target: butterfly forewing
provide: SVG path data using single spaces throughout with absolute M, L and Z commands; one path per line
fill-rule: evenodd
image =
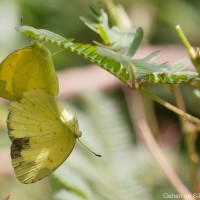
M 55 170 L 69 155 L 74 147 L 76 138 L 75 135 L 68 126 L 67 122 L 63 124 L 62 115 L 63 109 L 54 97 L 48 94 L 43 90 L 32 90 L 27 92 L 26 92 L 20 102 L 12 102 L 10 106 L 10 112 L 7 120 L 9 135 L 12 141 L 11 151 L 12 163 L 18 179 L 24 183 L 30 183 L 35 182 L 47 176 Z

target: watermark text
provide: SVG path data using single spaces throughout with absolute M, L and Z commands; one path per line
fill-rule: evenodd
M 196 199 L 200 198 L 200 193 L 187 194 L 181 195 L 183 194 L 171 193 L 163 193 L 163 198 L 168 199 L 186 199 L 195 198 L 193 199 L 197 198 Z

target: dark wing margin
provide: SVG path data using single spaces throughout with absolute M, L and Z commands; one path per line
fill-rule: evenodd
M 29 142 L 29 138 L 27 137 L 23 137 L 25 138 L 16 138 L 12 141 L 11 150 L 11 158 L 14 159 L 21 157 L 21 150 L 24 149 L 29 149 L 30 147 Z

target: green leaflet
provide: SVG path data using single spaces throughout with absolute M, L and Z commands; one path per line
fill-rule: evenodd
M 94 15 L 94 12 L 92 12 L 92 13 L 94 17 L 98 21 L 93 21 L 84 17 L 81 17 L 81 19 L 85 24 L 87 26 L 98 34 L 100 35 L 100 36 L 106 44 L 110 45 L 111 48 L 116 49 L 122 53 L 129 51 L 129 50 L 133 44 L 132 45 L 136 32 L 139 40 L 141 36 L 141 30 L 140 28 L 137 34 L 137 31 L 134 29 L 126 30 L 119 28 L 115 26 L 110 28 L 108 22 L 108 15 L 104 12 L 105 11 L 101 9 L 98 11 L 99 15 Z M 134 41 L 134 45 L 136 46 L 137 41 Z
M 153 83 L 170 84 L 183 84 L 187 83 L 191 81 L 197 80 L 198 82 L 198 73 L 194 72 L 189 72 L 185 71 L 183 72 L 167 74 L 169 73 L 152 73 L 145 76 L 144 77 L 144 82 L 142 83 Z
M 188 64 L 188 61 L 186 60 L 180 60 L 175 63 L 170 67 L 170 71 L 173 73 L 179 72 L 185 69 Z
M 131 57 L 133 57 L 138 49 L 142 41 L 143 37 L 143 30 L 142 28 L 138 28 L 136 31 L 135 38 L 134 36 L 133 41 L 128 52 L 128 56 Z

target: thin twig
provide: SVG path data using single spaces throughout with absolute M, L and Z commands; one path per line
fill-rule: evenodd
M 200 184 L 198 178 L 198 166 L 199 160 L 198 155 L 196 149 L 196 141 L 198 134 L 196 126 L 187 120 L 186 120 L 181 117 L 180 118 L 182 126 L 182 129 L 185 135 L 185 142 L 187 146 L 189 156 L 190 166 L 191 176 L 193 192 L 196 193 L 200 193 L 200 189 L 199 188 Z M 172 90 L 174 94 L 177 103 L 177 107 L 185 112 L 186 112 L 186 110 L 184 102 L 179 86 L 172 86 Z
M 181 193 L 182 198 L 186 200 L 194 200 L 196 199 L 192 198 L 192 195 L 188 189 L 179 178 L 176 173 L 171 166 L 163 154 L 160 148 L 153 137 L 151 132 L 145 120 L 139 120 L 137 124 L 140 131 L 143 139 L 151 153 L 156 160 L 168 179 L 177 191 L 180 195 Z
M 174 112 L 180 116 L 184 119 L 188 119 L 187 120 L 197 124 L 200 124 L 200 119 L 193 116 L 183 111 L 169 103 L 159 97 L 155 95 L 149 91 L 143 88 L 141 88 L 141 91 L 150 98 L 154 100 L 165 107 Z

